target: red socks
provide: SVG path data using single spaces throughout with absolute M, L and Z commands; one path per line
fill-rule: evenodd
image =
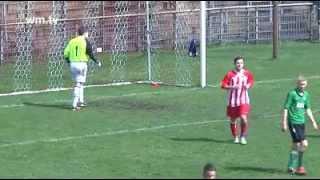
M 237 130 L 236 123 L 230 123 L 230 129 L 233 136 L 234 137 L 238 136 L 237 135 Z
M 230 129 L 233 137 L 237 137 L 238 136 L 237 123 L 235 120 L 234 123 L 230 122 Z M 240 133 L 241 137 L 245 136 L 243 137 L 247 136 L 248 124 L 249 123 L 245 123 L 241 122 L 241 135 Z
M 248 124 L 246 123 L 241 123 L 241 137 L 246 136 L 247 136 L 247 134 Z

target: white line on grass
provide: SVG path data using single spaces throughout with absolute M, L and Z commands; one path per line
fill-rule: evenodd
M 0 105 L 0 108 L 10 108 L 21 107 L 25 105 L 23 104 L 12 104 L 10 105 Z
M 114 131 L 98 133 L 94 133 L 80 136 L 70 136 L 57 138 L 53 138 L 36 140 L 31 140 L 19 142 L 3 144 L 0 144 L 0 148 L 10 147 L 15 146 L 29 145 L 39 143 L 45 143 L 60 142 L 74 140 L 81 140 L 81 139 L 97 137 L 108 136 L 121 134 L 136 133 L 155 130 L 176 127 L 180 127 L 197 125 L 214 123 L 223 122 L 227 122 L 230 120 L 213 120 L 209 121 L 192 122 L 188 123 L 179 123 L 166 125 L 162 125 L 153 127 L 146 127 L 130 130 L 129 129 Z M 279 114 L 271 114 L 263 115 L 262 118 L 269 118 L 276 117 L 280 116 L 280 112 Z M 320 110 L 316 110 L 313 112 L 319 112 Z
M 0 94 L 0 96 L 13 96 L 18 95 L 35 94 L 47 92 L 52 92 L 69 90 L 73 89 L 71 88 L 57 88 L 55 89 L 46 89 L 42 90 L 28 91 L 16 92 Z M 85 86 L 85 88 L 96 87 L 102 87 L 115 86 L 126 85 L 137 84 L 141 84 L 152 83 L 149 81 L 138 81 L 136 82 L 127 82 L 113 83 L 97 85 L 89 85 Z M 256 81 L 257 84 L 262 83 L 273 83 L 277 82 L 295 80 L 291 78 L 285 78 L 283 79 L 274 79 L 268 80 Z M 308 79 L 319 79 L 320 77 L 316 75 L 314 76 L 305 77 Z M 219 84 L 216 84 L 212 85 L 208 84 L 208 87 L 219 87 Z M 202 89 L 200 88 L 199 88 L 197 89 Z
M 12 96 L 19 95 L 36 94 L 48 92 L 53 92 L 69 90 L 73 89 L 71 88 L 56 88 L 54 89 L 46 89 L 42 90 L 28 91 L 15 92 L 9 93 L 0 94 L 0 96 Z M 117 86 L 124 85 L 137 84 L 141 84 L 149 82 L 147 81 L 138 81 L 136 82 L 127 82 L 113 83 L 97 85 L 89 85 L 85 86 L 85 88 L 96 87 L 100 87 Z
M 282 79 L 276 79 L 266 80 L 256 81 L 256 84 L 269 84 L 276 83 L 284 81 L 292 81 L 296 79 L 292 78 L 284 78 Z M 320 79 L 320 76 L 314 75 L 316 76 L 309 76 L 305 78 L 307 79 Z M 211 85 L 210 84 L 207 86 L 212 87 L 219 87 L 220 85 L 221 84 L 217 84 Z
M 188 123 L 174 124 L 168 125 L 164 125 L 148 128 L 142 128 L 131 130 L 126 129 L 126 130 L 113 131 L 109 132 L 100 133 L 96 133 L 80 136 L 73 136 L 58 138 L 54 138 L 39 140 L 35 140 L 25 141 L 13 143 L 4 144 L 0 145 L 0 148 L 15 146 L 22 145 L 28 145 L 43 142 L 58 142 L 71 140 L 87 138 L 93 137 L 97 137 L 113 135 L 138 132 L 162 129 L 174 127 L 178 127 L 194 125 L 206 124 L 218 122 L 224 122 L 229 120 L 213 120 L 211 121 L 194 122 Z M 158 92 L 157 93 L 153 92 L 147 92 L 143 93 L 132 93 L 123 95 L 115 96 L 105 96 L 105 98 L 112 98 L 130 96 L 142 95 L 151 94 L 157 94 Z M 257 83 L 273 83 L 283 81 L 295 80 L 293 79 L 273 79 L 275 80 L 257 81 Z M 0 108 L 7 108 L 20 107 L 25 105 L 23 104 L 13 104 L 11 105 L 0 105 Z M 272 114 L 268 115 L 262 117 L 267 118 L 281 116 L 278 114 Z M 316 79 L 320 78 L 320 76 L 309 76 L 311 77 L 307 77 L 307 79 Z M 65 100 L 56 100 L 60 102 L 65 102 Z M 319 112 L 320 110 L 317 110 L 313 112 Z M 192 88 L 195 89 L 201 89 L 199 88 Z
M 121 95 L 107 96 L 99 96 L 92 98 L 90 98 L 90 101 L 100 100 L 103 99 L 107 99 L 123 97 L 132 97 L 140 95 L 150 95 L 159 94 L 159 92 L 142 92 L 140 93 L 130 93 Z M 0 109 L 3 108 L 12 108 L 25 106 L 25 104 L 12 104 L 10 105 L 0 105 Z M 61 99 L 57 99 L 49 102 L 58 103 L 66 103 L 70 102 L 71 104 L 71 100 Z M 191 89 L 179 90 L 179 93 L 187 91 L 196 90 L 200 88 L 193 88 Z M 167 92 L 161 92 L 161 94 L 167 93 L 170 94 L 174 91 L 169 91 Z M 41 101 L 42 102 L 36 101 L 31 102 L 35 104 L 40 103 L 44 103 Z
M 108 98 L 127 97 L 135 96 L 140 95 L 148 95 L 159 94 L 160 92 L 143 92 L 141 93 L 132 93 L 120 95 L 110 96 L 100 96 L 93 100 L 104 98 L 108 99 Z M 268 84 L 275 83 L 283 81 L 290 81 L 295 79 L 286 78 L 282 78 L 284 79 L 274 79 L 268 80 L 256 81 L 256 84 Z M 38 93 L 45 92 L 51 92 L 53 91 L 68 90 L 72 88 L 63 88 L 61 89 L 48 90 L 40 91 L 20 92 L 20 93 L 27 94 L 35 94 L 31 92 L 34 92 Z M 25 105 L 23 104 L 14 104 L 10 105 L 0 105 L 0 109 L 3 108 L 10 108 L 21 107 Z M 115 83 L 113 84 L 100 85 L 96 85 L 86 86 L 89 87 L 100 87 L 116 85 L 120 85 L 120 83 Z M 179 90 L 179 92 L 189 91 L 203 89 L 199 87 L 196 88 L 194 88 L 188 89 L 190 88 L 183 90 Z M 307 79 L 320 79 L 320 76 L 308 76 Z M 55 100 L 50 102 L 70 102 L 70 100 L 64 100 L 60 99 L 62 100 Z M 17 95 L 19 94 L 19 91 L 18 93 L 4 94 L 0 94 L 0 96 Z M 207 85 L 210 87 L 219 87 L 219 85 Z M 121 83 L 124 84 L 135 84 L 133 83 Z M 168 93 L 172 93 L 172 91 L 168 91 Z M 163 95 L 165 92 L 161 92 Z M 144 83 L 142 82 L 136 82 L 139 83 Z M 37 103 L 42 103 L 40 102 L 34 102 Z
M 266 114 L 262 115 L 262 118 L 268 118 L 281 116 L 281 112 L 278 113 L 280 114 Z M 313 114 L 316 113 L 320 112 L 320 110 L 312 110 Z
M 135 133 L 163 129 L 175 127 L 179 127 L 197 125 L 222 122 L 226 122 L 229 120 L 212 120 L 210 121 L 191 122 L 189 123 L 179 123 L 175 124 L 163 125 L 152 127 L 146 127 L 130 130 L 129 129 L 114 131 L 98 133 L 94 133 L 81 136 L 70 136 L 58 138 L 54 138 L 35 140 L 31 140 L 13 143 L 1 144 L 0 147 L 1 148 L 23 145 L 29 145 L 37 143 L 40 143 L 45 142 L 43 143 L 58 142 L 67 141 L 87 138 L 98 137 L 116 135 L 120 134 Z

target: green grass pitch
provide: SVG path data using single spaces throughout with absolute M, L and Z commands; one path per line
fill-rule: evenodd
M 293 178 L 286 173 L 286 169 L 291 141 L 288 133 L 281 132 L 280 127 L 281 111 L 287 92 L 296 86 L 294 80 L 300 73 L 309 78 L 309 85 L 306 90 L 310 92 L 312 108 L 316 119 L 320 120 L 320 75 L 319 44 L 306 42 L 281 42 L 278 60 L 271 60 L 272 48 L 271 44 L 210 46 L 207 50 L 207 76 L 209 87 L 199 89 L 199 57 L 193 61 L 194 73 L 193 87 L 188 88 L 169 86 L 162 86 L 155 88 L 145 84 L 108 87 L 85 88 L 86 98 L 89 106 L 79 112 L 72 112 L 70 108 L 71 100 L 71 91 L 51 92 L 31 95 L 9 96 L 0 97 L 0 167 L 0 178 L 200 178 L 203 165 L 209 161 L 216 164 L 219 178 Z M 246 65 L 255 75 L 256 84 L 250 92 L 252 109 L 249 121 L 248 145 L 233 144 L 227 119 L 225 115 L 226 93 L 216 86 L 227 71 L 233 68 L 232 60 L 235 55 L 242 55 L 246 57 Z M 309 145 L 304 157 L 304 164 L 309 178 L 320 177 L 320 160 L 319 156 L 320 142 L 320 131 L 313 130 L 308 120 L 307 127 L 307 137 Z M 2 76 L 4 82 L 0 87 L 3 92 L 7 92 L 11 88 L 9 76 Z M 47 82 L 40 73 L 33 76 L 41 88 Z M 136 54 L 128 64 L 133 69 L 138 69 L 134 63 L 142 55 Z M 133 71 L 128 73 L 132 79 L 140 79 L 144 74 Z M 98 72 L 92 82 L 100 83 L 102 72 Z M 169 52 L 161 54 L 160 58 L 167 59 L 175 55 Z M 0 74 L 9 71 L 0 66 Z M 105 58 L 104 63 L 107 67 L 109 61 Z M 162 70 L 172 74 L 167 68 Z

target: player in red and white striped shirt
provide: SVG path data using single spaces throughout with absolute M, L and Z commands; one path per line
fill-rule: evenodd
M 247 144 L 246 138 L 247 134 L 248 124 L 248 115 L 250 111 L 250 101 L 248 93 L 248 89 L 253 86 L 254 80 L 252 73 L 246 69 L 244 69 L 244 58 L 240 56 L 234 58 L 235 69 L 230 71 L 226 74 L 221 82 L 221 88 L 228 90 L 227 107 L 227 115 L 230 119 L 230 127 L 235 143 L 239 143 L 239 137 L 237 127 L 237 118 L 240 118 L 241 122 L 241 126 L 240 143 L 243 144 Z

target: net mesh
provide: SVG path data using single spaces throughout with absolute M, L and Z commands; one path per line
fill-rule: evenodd
M 32 37 L 33 25 L 31 24 L 20 23 L 25 21 L 26 18 L 32 18 L 32 1 L 22 1 L 17 3 L 17 22 L 22 24 L 16 25 L 16 51 L 17 49 L 16 57 L 16 61 L 14 71 L 14 91 L 21 91 L 30 90 L 32 87 L 32 50 Z
M 128 57 L 127 53 L 128 51 L 128 47 L 127 43 L 128 39 L 128 17 L 122 15 L 124 15 L 128 13 L 128 11 L 129 1 L 116 1 L 115 4 L 115 15 L 119 15 L 115 18 L 114 23 L 115 29 L 114 27 L 113 42 L 112 48 L 111 69 L 111 78 L 113 82 L 121 82 L 126 80 L 126 65 Z
M 89 33 L 89 40 L 92 46 L 93 53 L 96 57 L 97 51 L 97 46 L 99 39 L 100 35 L 98 30 L 100 29 L 99 27 L 99 23 L 100 23 L 99 19 L 93 18 L 100 15 L 100 11 L 102 2 L 100 1 L 87 1 L 87 9 L 85 15 L 86 18 L 89 18 L 83 20 L 83 23 L 86 27 Z M 90 77 L 92 76 L 94 72 L 96 72 L 98 67 L 96 65 L 94 61 L 89 61 L 88 64 L 88 81 L 90 81 Z
M 191 67 L 192 67 L 190 59 L 188 57 L 188 50 L 190 30 L 190 20 L 188 14 L 184 13 L 178 13 L 176 17 L 176 40 L 175 44 L 176 62 L 176 85 L 181 86 L 191 86 L 192 82 L 191 73 Z M 185 3 L 177 1 L 176 7 L 177 11 L 181 11 L 187 8 L 185 6 Z
M 55 23 L 51 24 L 51 30 L 49 39 L 48 66 L 48 89 L 62 88 L 64 84 L 63 75 L 64 60 L 63 55 L 63 50 L 66 45 L 66 36 L 67 38 L 66 29 L 66 25 L 64 21 L 58 21 Z M 66 1 L 53 1 L 52 8 L 52 13 L 51 17 L 57 19 L 62 19 L 66 18 Z
M 89 37 L 93 47 L 93 52 L 97 58 L 103 62 L 102 68 L 98 68 L 93 61 L 89 61 L 87 85 L 121 82 L 154 81 L 172 85 L 185 86 L 194 86 L 199 85 L 200 67 L 199 56 L 189 58 L 188 51 L 191 37 L 196 36 L 199 41 L 200 27 L 199 15 L 200 3 L 195 1 L 149 1 L 149 16 L 147 16 L 146 1 L 53 1 L 43 1 L 35 3 L 31 1 L 0 2 L 0 56 L 1 74 L 0 79 L 3 83 L 0 87 L 0 93 L 19 91 L 38 90 L 46 88 L 53 89 L 72 86 L 70 72 L 63 59 L 63 49 L 70 39 L 76 35 L 78 25 L 84 24 L 89 31 Z M 246 43 L 264 41 L 272 42 L 272 6 L 260 7 L 256 5 L 270 5 L 271 1 L 243 2 L 236 7 L 225 8 L 224 1 L 208 1 L 206 39 L 209 46 L 217 44 L 222 46 L 230 42 L 242 42 Z M 316 15 L 317 9 L 313 10 L 312 3 L 302 3 L 306 5 L 279 6 L 279 36 L 280 40 L 317 39 L 319 35 L 319 23 Z M 215 76 L 209 73 L 215 73 L 215 67 L 208 66 L 208 78 Z M 48 17 L 61 20 L 51 24 L 46 21 Z M 36 17 L 37 23 L 28 23 L 26 19 Z M 103 52 L 98 54 L 97 48 L 103 47 Z M 147 19 L 149 19 L 149 32 L 147 28 Z M 147 43 L 147 37 L 150 37 L 150 44 Z M 246 5 L 252 5 L 249 9 Z M 233 52 L 237 54 L 243 52 Z

